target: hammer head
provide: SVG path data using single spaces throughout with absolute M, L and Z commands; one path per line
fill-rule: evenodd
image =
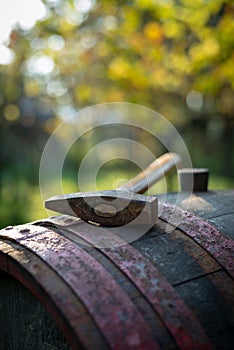
M 153 225 L 156 222 L 158 210 L 158 203 L 157 198 L 143 195 L 132 192 L 116 190 L 109 191 L 104 191 L 80 193 L 74 193 L 62 195 L 58 195 L 51 197 L 45 201 L 45 207 L 48 209 L 65 214 L 78 217 L 87 222 L 93 222 L 105 226 L 120 226 L 125 225 L 136 220 L 136 224 L 149 224 Z

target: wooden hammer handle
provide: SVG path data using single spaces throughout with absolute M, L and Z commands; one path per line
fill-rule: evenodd
M 143 193 L 150 187 L 159 180 L 170 171 L 175 168 L 181 162 L 181 158 L 178 154 L 174 153 L 165 153 L 153 162 L 145 169 L 124 185 L 118 188 L 120 190 L 124 190 L 131 191 L 137 193 Z

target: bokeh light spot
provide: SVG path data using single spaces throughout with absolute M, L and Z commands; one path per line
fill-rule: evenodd
M 189 92 L 186 97 L 186 102 L 188 107 L 193 110 L 200 110 L 202 108 L 203 104 L 203 97 L 201 93 L 193 90 Z
M 46 55 L 35 55 L 30 57 L 26 64 L 26 68 L 29 73 L 33 75 L 36 74 L 46 75 L 52 72 L 54 68 L 54 62 L 52 58 Z
M 51 35 L 48 39 L 48 46 L 51 50 L 55 51 L 59 51 L 63 48 L 65 43 L 64 42 L 64 38 L 63 40 L 62 36 L 58 35 L 54 34 L 56 35 Z
M 12 104 L 8 104 L 4 109 L 3 114 L 5 119 L 10 122 L 14 122 L 18 120 L 20 115 L 20 111 L 18 107 L 16 105 Z

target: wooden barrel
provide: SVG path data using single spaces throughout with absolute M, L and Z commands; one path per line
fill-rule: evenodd
M 0 327 L 1 331 L 0 349 L 114 349 L 118 350 L 131 349 L 234 349 L 234 231 L 234 190 L 216 192 L 196 193 L 191 197 L 189 211 L 179 208 L 188 205 L 187 194 L 182 193 L 178 199 L 176 194 L 168 194 L 165 202 L 160 202 L 160 217 L 155 227 L 143 236 L 129 244 L 106 248 L 101 245 L 92 246 L 93 239 L 98 237 L 100 243 L 105 232 L 114 242 L 123 239 L 116 236 L 111 229 L 92 226 L 67 216 L 52 217 L 38 222 L 14 227 L 8 227 L 0 231 Z

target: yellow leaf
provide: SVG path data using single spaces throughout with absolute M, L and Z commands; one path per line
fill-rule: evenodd
M 156 22 L 152 21 L 147 23 L 144 28 L 144 33 L 147 38 L 153 41 L 161 42 L 163 38 L 161 26 Z
M 117 57 L 112 60 L 109 66 L 108 74 L 111 78 L 116 79 L 125 78 L 129 75 L 130 67 L 127 61 L 121 57 Z
M 166 37 L 171 38 L 177 38 L 182 36 L 183 34 L 184 36 L 185 29 L 184 25 L 176 21 L 168 21 L 163 24 L 163 32 Z

